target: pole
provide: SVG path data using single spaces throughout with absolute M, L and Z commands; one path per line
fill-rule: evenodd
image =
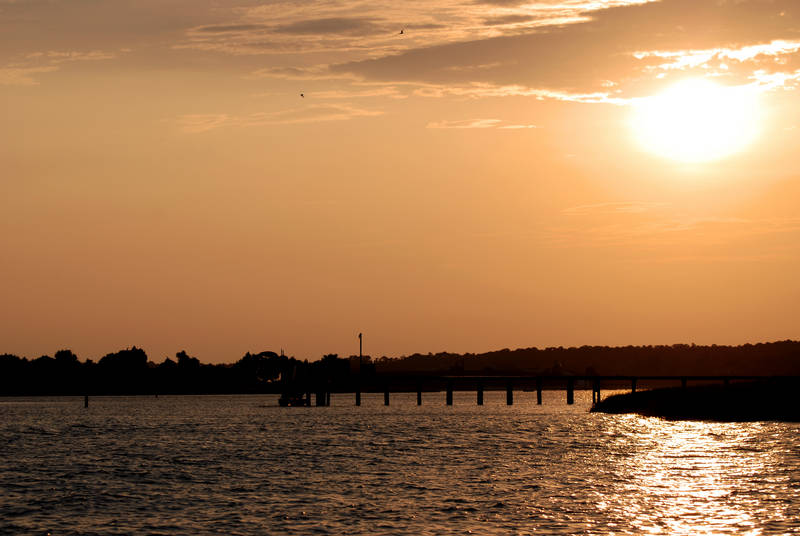
M 361 379 L 362 357 L 362 333 L 358 333 L 359 343 L 359 362 L 357 384 L 357 389 L 355 395 L 355 405 L 360 407 L 361 403 Z
M 543 381 L 541 377 L 538 377 L 537 380 L 536 384 L 537 394 L 537 405 L 542 405 L 542 397 Z

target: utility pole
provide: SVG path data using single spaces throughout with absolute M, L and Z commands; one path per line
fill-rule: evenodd
M 362 333 L 358 333 L 359 343 L 359 363 L 357 383 L 355 405 L 360 407 L 361 403 L 361 379 L 362 357 Z

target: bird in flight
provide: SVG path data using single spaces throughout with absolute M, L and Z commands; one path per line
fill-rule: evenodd
M 401 29 L 399 33 L 401 35 L 405 34 L 404 33 L 404 29 Z
M 304 94 L 302 93 L 300 93 L 301 98 L 304 98 Z

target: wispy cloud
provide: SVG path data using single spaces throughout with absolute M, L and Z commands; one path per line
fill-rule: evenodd
M 671 246 L 691 247 L 700 246 L 722 246 L 756 240 L 761 244 L 758 255 L 762 255 L 770 242 L 768 237 L 776 238 L 774 248 L 786 243 L 786 236 L 800 235 L 800 218 L 751 218 L 728 216 L 674 214 L 670 211 L 659 210 L 670 206 L 664 203 L 632 202 L 589 205 L 568 208 L 561 212 L 568 217 L 585 216 L 578 222 L 564 221 L 562 225 L 552 227 L 549 231 L 551 245 L 559 247 L 631 247 L 655 248 Z
M 774 40 L 770 42 L 737 47 L 720 47 L 704 49 L 638 51 L 633 53 L 633 57 L 648 63 L 643 69 L 661 77 L 670 72 L 698 72 L 703 74 L 751 80 L 755 80 L 761 90 L 769 90 L 796 85 L 798 70 L 792 69 L 791 64 L 800 62 L 800 40 Z
M 109 60 L 118 57 L 118 52 L 113 52 L 96 50 L 88 51 L 64 51 L 52 50 L 50 51 L 29 53 L 24 57 L 28 60 L 46 61 L 53 64 L 69 62 Z M 126 49 L 121 52 L 130 51 Z
M 355 86 L 348 89 L 330 90 L 307 92 L 306 97 L 310 99 L 332 100 L 381 97 L 387 97 L 395 99 L 400 99 L 408 97 L 400 91 L 396 86 L 389 85 L 385 86 L 372 87 L 367 89 L 361 87 Z
M 247 79 L 262 79 L 271 78 L 291 80 L 358 80 L 357 76 L 347 73 L 335 73 L 329 70 L 328 64 L 317 64 L 308 66 L 276 67 L 268 67 L 255 70 L 244 77 Z
M 428 1 L 410 0 L 401 3 L 378 0 L 374 2 L 324 2 L 304 3 L 284 2 L 239 8 L 230 11 L 230 20 L 213 24 L 206 24 L 189 29 L 178 48 L 194 48 L 243 55 L 247 54 L 318 53 L 348 52 L 356 59 L 374 58 L 420 48 L 467 41 L 480 40 L 532 30 L 550 25 L 559 25 L 588 20 L 592 11 L 622 5 L 640 4 L 649 0 L 573 0 L 566 2 L 522 2 L 491 6 L 479 3 L 467 4 L 460 0 L 438 0 L 434 7 Z
M 533 88 L 520 85 L 497 85 L 476 82 L 465 85 L 449 85 L 421 84 L 412 94 L 422 97 L 440 98 L 444 97 L 485 98 L 510 97 L 532 97 L 539 100 L 553 100 L 583 103 L 602 103 L 620 105 L 630 104 L 630 100 L 617 97 L 609 92 L 581 93 L 574 93 L 541 88 Z
M 38 85 L 39 82 L 35 75 L 43 73 L 52 72 L 59 69 L 55 66 L 47 66 L 45 67 L 12 67 L 0 68 L 0 85 L 15 86 L 27 86 Z
M 472 119 L 468 120 L 446 120 L 431 122 L 426 125 L 426 128 L 433 129 L 484 129 L 497 127 L 502 121 L 498 119 Z
M 590 103 L 621 102 L 656 90 L 668 81 L 660 82 L 658 76 L 681 71 L 719 72 L 738 84 L 745 83 L 755 71 L 793 73 L 800 68 L 800 4 L 793 0 L 775 0 L 770 2 L 701 0 L 663 0 L 656 2 L 618 5 L 602 2 L 584 3 L 582 12 L 573 14 L 568 24 L 553 22 L 553 18 L 534 17 L 537 23 L 547 20 L 547 24 L 514 29 L 527 16 L 524 5 L 500 3 L 494 10 L 485 10 L 481 20 L 490 37 L 474 37 L 382 55 L 378 57 L 330 65 L 333 72 L 356 74 L 366 80 L 391 82 L 408 81 L 439 86 L 421 90 L 421 94 L 452 96 L 451 87 L 468 88 L 471 94 L 504 96 L 520 94 L 507 89 L 514 87 L 529 88 L 523 93 L 541 98 Z M 471 87 L 476 82 L 506 90 L 496 91 Z M 554 16 L 556 4 L 548 4 Z
M 445 120 L 429 122 L 425 128 L 434 129 L 525 129 L 539 128 L 537 125 L 524 124 L 506 124 L 502 119 L 470 119 L 466 120 Z
M 365 109 L 352 106 L 348 104 L 320 104 L 283 110 L 267 112 L 260 112 L 247 115 L 212 114 L 189 114 L 178 117 L 177 125 L 186 133 L 200 133 L 223 127 L 254 127 L 267 125 L 313 123 L 335 121 L 344 121 L 359 117 L 369 117 L 381 115 L 382 111 Z
M 627 214 L 638 214 L 648 212 L 658 208 L 668 207 L 668 203 L 659 202 L 637 201 L 629 201 L 627 202 L 610 202 L 577 206 L 566 208 L 562 210 L 562 214 L 573 216 L 578 216 L 596 214 L 618 214 L 622 213 Z
M 364 17 L 323 17 L 325 18 L 307 19 L 276 26 L 271 30 L 280 34 L 303 35 L 327 35 L 325 34 L 357 36 L 373 35 L 379 33 L 388 33 L 389 29 L 382 20 Z
M 184 132 L 191 133 L 197 133 L 206 132 L 223 126 L 227 124 L 231 118 L 228 114 L 186 114 L 178 118 L 177 123 Z
M 0 68 L 0 85 L 11 85 L 26 86 L 39 85 L 40 81 L 36 75 L 55 72 L 63 68 L 64 64 L 78 62 L 109 60 L 116 58 L 120 53 L 129 52 L 128 48 L 118 52 L 102 51 L 97 50 L 87 51 L 63 51 L 55 50 L 30 52 Z
M 504 125 L 497 127 L 500 129 L 516 130 L 527 129 L 532 129 L 541 128 L 537 125 L 531 124 L 512 124 L 508 125 Z

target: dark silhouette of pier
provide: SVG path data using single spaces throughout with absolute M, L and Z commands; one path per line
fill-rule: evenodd
M 728 386 L 733 383 L 754 382 L 774 382 L 782 385 L 795 384 L 800 378 L 795 376 L 675 375 L 556 376 L 550 375 L 528 376 L 460 376 L 444 375 L 440 376 L 399 376 L 373 377 L 367 386 L 358 381 L 348 386 L 336 386 L 330 383 L 302 386 L 287 386 L 287 392 L 305 393 L 305 398 L 300 397 L 298 405 L 311 406 L 311 394 L 315 393 L 315 406 L 329 406 L 331 392 L 354 394 L 356 406 L 361 405 L 362 392 L 383 393 L 384 405 L 389 406 L 392 393 L 416 393 L 417 405 L 422 405 L 422 392 L 445 392 L 445 405 L 453 405 L 453 392 L 475 391 L 477 405 L 483 405 L 485 391 L 506 391 L 506 405 L 513 405 L 515 391 L 535 392 L 537 405 L 542 405 L 543 391 L 565 390 L 567 404 L 574 404 L 576 390 L 592 390 L 592 404 L 600 403 L 603 389 L 616 391 L 627 389 L 634 394 L 638 389 L 671 386 L 686 389 L 688 385 L 717 385 Z

